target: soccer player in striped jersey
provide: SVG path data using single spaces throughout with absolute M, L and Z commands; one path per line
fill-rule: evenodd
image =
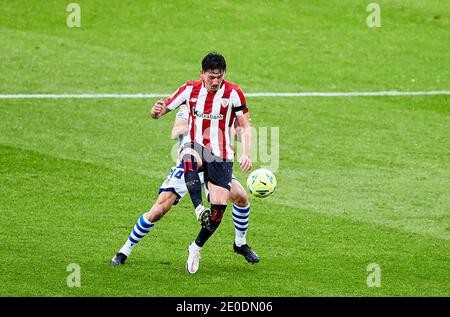
M 158 220 L 159 220 L 169 211 L 172 206 L 177 204 L 185 195 L 188 191 L 183 177 L 184 171 L 181 163 L 178 160 L 177 165 L 171 168 L 166 180 L 162 184 L 159 190 L 159 196 L 157 200 L 150 210 L 139 218 L 125 243 L 120 250 L 110 262 L 114 265 L 119 265 L 124 264 L 126 260 L 130 255 L 133 249 L 138 243 L 142 239 L 148 234 Z M 231 184 L 230 199 L 233 203 L 233 208 L 232 217 L 235 228 L 235 240 L 233 246 L 234 252 L 243 255 L 248 262 L 253 264 L 259 262 L 259 257 L 251 248 L 247 243 L 246 237 L 250 212 L 250 206 L 247 193 L 237 179 L 233 177 Z M 188 110 L 186 105 L 182 105 L 177 112 L 172 132 L 172 139 L 179 139 L 179 149 L 185 143 L 188 126 Z M 204 185 L 203 179 L 204 179 L 203 173 L 199 173 L 202 185 Z M 204 187 L 206 192 L 208 198 L 208 192 L 206 187 Z M 239 135 L 235 136 L 239 141 Z
M 182 149 L 180 155 L 183 166 L 185 182 L 196 213 L 202 221 L 202 227 L 196 238 L 188 247 L 189 255 L 186 264 L 186 271 L 192 274 L 196 273 L 199 267 L 200 253 L 201 249 L 221 223 L 222 217 L 226 209 L 231 187 L 234 150 L 229 134 L 230 127 L 236 118 L 241 129 L 241 140 L 243 151 L 239 161 L 241 169 L 246 172 L 251 171 L 252 163 L 250 158 L 251 140 L 251 129 L 245 97 L 240 87 L 224 79 L 226 64 L 224 57 L 217 53 L 209 53 L 203 58 L 199 81 L 190 81 L 178 88 L 176 92 L 167 100 L 160 100 L 155 103 L 151 111 L 151 117 L 157 119 L 185 103 L 189 109 L 189 115 L 187 140 Z M 204 170 L 204 180 L 210 194 L 211 209 L 204 207 L 202 199 L 199 169 Z

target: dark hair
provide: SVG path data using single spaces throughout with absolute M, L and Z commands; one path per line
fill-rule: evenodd
M 210 52 L 203 58 L 202 63 L 202 69 L 203 71 L 216 70 L 220 70 L 224 72 L 226 71 L 226 65 L 225 58 L 220 54 L 216 52 Z

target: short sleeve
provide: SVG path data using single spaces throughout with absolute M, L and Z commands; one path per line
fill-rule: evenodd
M 173 110 L 177 108 L 181 105 L 186 102 L 187 96 L 187 84 L 184 84 L 175 91 L 165 102 L 166 107 L 170 110 Z
M 233 105 L 233 110 L 236 116 L 244 115 L 244 114 L 248 112 L 248 110 L 245 97 L 243 92 L 240 87 L 236 87 L 236 89 L 233 89 L 230 96 L 231 101 Z

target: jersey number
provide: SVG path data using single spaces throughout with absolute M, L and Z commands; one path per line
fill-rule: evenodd
M 175 174 L 176 169 L 173 169 L 170 173 L 169 178 L 175 177 L 177 179 L 181 179 L 181 176 L 182 178 L 184 171 L 182 170 L 178 170 Z

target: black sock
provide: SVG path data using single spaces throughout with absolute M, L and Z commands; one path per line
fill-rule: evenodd
M 206 227 L 202 227 L 196 239 L 195 238 L 195 242 L 199 247 L 203 247 L 203 246 L 216 230 L 220 224 L 222 220 L 223 213 L 224 213 L 227 206 L 228 205 L 218 205 L 212 204 L 211 207 L 211 215 L 209 219 L 209 225 Z
M 206 242 L 212 235 L 214 232 L 215 231 L 211 231 L 203 227 L 202 227 L 198 235 L 195 240 L 195 242 L 199 247 L 203 247 L 203 246 Z
M 184 171 L 184 179 L 190 196 L 193 204 L 195 208 L 202 203 L 201 184 L 197 168 L 198 164 L 195 160 L 194 156 L 187 154 L 183 156 L 182 160 Z

